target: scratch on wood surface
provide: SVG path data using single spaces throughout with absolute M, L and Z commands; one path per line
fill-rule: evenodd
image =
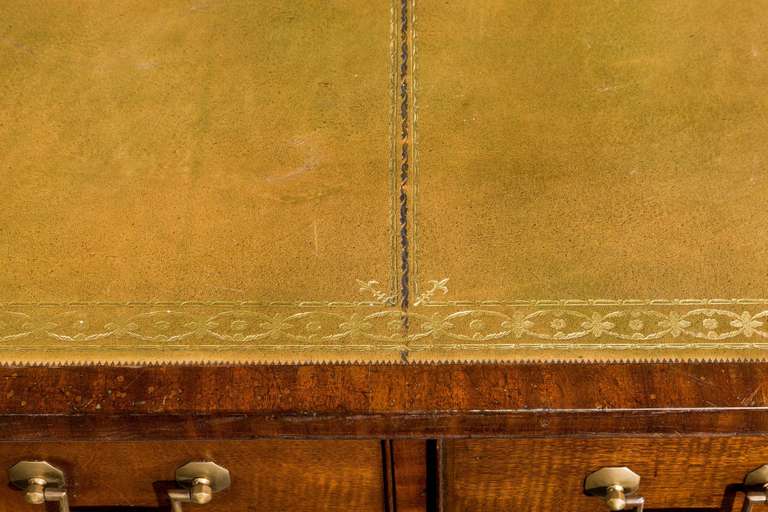
M 760 383 L 755 390 L 743 399 L 741 400 L 741 404 L 746 406 L 747 405 L 753 405 L 754 403 L 754 399 L 761 390 L 763 386 Z
M 682 371 L 682 375 L 689 380 L 697 384 L 702 385 L 706 385 L 712 387 L 718 387 L 706 377 L 697 375 Z

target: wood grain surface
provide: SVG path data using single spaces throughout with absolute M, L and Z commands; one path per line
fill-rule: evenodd
M 0 368 L 0 430 L 3 440 L 88 439 L 98 435 L 103 439 L 153 439 L 287 437 L 396 437 L 511 436 L 634 433 L 756 433 L 768 431 L 768 396 L 763 384 L 768 378 L 768 363 L 671 363 L 667 364 L 518 365 L 368 366 L 124 367 Z
M 394 505 L 393 509 L 397 512 L 421 512 L 426 510 L 429 497 L 427 487 L 428 470 L 427 461 L 427 442 L 422 440 L 399 440 L 391 442 L 394 472 Z
M 522 512 L 566 510 L 570 512 L 591 512 L 606 509 L 597 499 L 583 495 L 583 480 L 589 473 L 604 466 L 628 466 L 641 476 L 640 495 L 646 497 L 646 509 L 710 509 L 727 511 L 736 510 L 743 496 L 742 482 L 746 473 L 768 462 L 768 436 L 723 437 L 677 436 L 648 437 L 546 439 L 494 440 L 458 440 L 445 442 L 445 465 L 444 500 L 446 512 L 470 510 L 474 512 L 508 510 Z
M 70 467 L 123 467 L 134 473 L 150 469 L 152 481 L 166 479 L 183 459 L 210 456 L 226 461 L 240 474 L 249 470 L 245 458 L 257 464 L 261 482 L 252 484 L 249 496 L 271 495 L 275 510 L 292 506 L 293 493 L 309 493 L 313 483 L 322 486 L 321 473 L 345 480 L 332 484 L 350 505 L 364 502 L 398 511 L 435 510 L 479 510 L 521 503 L 523 493 L 549 505 L 557 499 L 551 483 L 549 467 L 562 466 L 575 486 L 589 469 L 603 464 L 626 463 L 641 470 L 651 510 L 673 507 L 714 508 L 728 486 L 740 482 L 746 471 L 768 460 L 763 446 L 768 426 L 767 365 L 748 363 L 670 363 L 666 364 L 367 366 L 122 367 L 0 368 L 0 452 L 6 467 L 24 457 L 49 457 Z M 146 482 L 113 499 L 82 488 L 76 495 L 82 505 L 153 505 L 157 498 L 146 493 Z M 683 479 L 708 485 L 704 490 L 683 487 Z M 574 496 L 573 512 L 593 503 Z M 661 479 L 681 486 L 677 498 L 671 484 L 659 488 Z M 441 451 L 425 439 L 445 440 Z M 523 470 L 528 471 L 523 489 L 518 487 Z M 443 493 L 429 493 L 439 480 Z M 360 439 L 360 443 L 333 441 L 338 438 Z M 290 490 L 268 488 L 286 482 Z M 1 503 L 20 498 L 10 493 Z M 480 499 L 491 495 L 490 506 Z
M 293 512 L 324 510 L 343 511 L 353 510 L 384 511 L 384 498 L 380 443 L 376 441 L 320 441 L 272 440 L 243 442 L 221 441 L 213 443 L 204 441 L 111 443 L 98 442 L 82 443 L 38 443 L 34 445 L 11 443 L 0 444 L 0 468 L 6 468 L 23 459 L 45 459 L 62 468 L 67 475 L 72 507 L 93 506 L 169 506 L 164 491 L 174 486 L 174 472 L 177 467 L 191 460 L 213 460 L 231 470 L 231 488 L 218 494 L 204 509 L 210 512 L 280 511 Z M 24 503 L 22 493 L 11 489 L 4 469 L 0 474 L 0 512 L 19 512 L 33 507 Z

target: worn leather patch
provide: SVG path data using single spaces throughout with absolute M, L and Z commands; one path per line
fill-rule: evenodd
M 11 0 L 0 8 L 0 362 L 23 364 L 297 362 L 766 359 L 768 346 L 767 197 L 768 189 L 768 3 L 690 0 L 622 2 L 502 1 L 448 2 L 432 0 L 294 2 L 205 0 L 73 2 Z

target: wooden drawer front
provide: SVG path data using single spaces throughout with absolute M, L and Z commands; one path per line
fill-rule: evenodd
M 594 512 L 607 509 L 595 498 L 584 496 L 582 491 L 583 481 L 587 474 L 604 466 L 628 466 L 641 475 L 640 495 L 646 497 L 646 509 L 696 509 L 737 510 L 743 495 L 739 486 L 746 473 L 763 464 L 768 464 L 768 437 L 641 437 L 447 441 L 443 448 L 443 500 L 446 511 L 466 512 L 491 511 L 543 511 Z
M 2 470 L 0 486 L 0 512 L 16 512 L 39 509 L 24 503 L 22 493 L 7 486 L 7 468 L 22 459 L 45 459 L 66 471 L 72 507 L 101 506 L 141 506 L 158 507 L 165 498 L 163 490 L 171 486 L 175 468 L 191 460 L 213 460 L 231 470 L 232 488 L 214 496 L 212 502 L 199 510 L 210 512 L 271 511 L 340 511 L 355 510 L 378 511 L 384 508 L 384 494 L 381 444 L 377 441 L 327 441 L 260 440 L 254 441 L 197 442 L 57 443 L 33 444 L 0 443 L 0 466 Z

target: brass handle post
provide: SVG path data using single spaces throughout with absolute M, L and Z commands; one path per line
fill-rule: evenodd
M 25 499 L 29 504 L 41 505 L 47 502 L 54 502 L 58 503 L 59 512 L 70 512 L 67 492 L 64 487 L 65 483 L 64 474 L 61 470 L 45 461 L 21 461 L 9 469 L 9 479 L 12 485 L 24 492 Z
M 586 494 L 601 498 L 605 503 L 608 509 L 612 511 L 633 510 L 637 512 L 642 512 L 644 507 L 644 497 L 634 496 L 639 487 L 641 477 L 626 467 L 604 467 L 592 473 L 585 478 L 584 489 Z
M 606 489 L 605 501 L 611 511 L 617 511 L 624 510 L 626 506 L 626 499 L 623 487 L 620 485 L 612 485 Z
M 202 505 L 211 502 L 214 493 L 224 490 L 230 486 L 230 476 L 228 470 L 212 462 L 191 462 L 177 469 L 176 474 L 176 480 L 181 488 L 169 490 L 168 493 L 171 503 L 172 512 L 182 512 L 182 503 L 189 503 Z

